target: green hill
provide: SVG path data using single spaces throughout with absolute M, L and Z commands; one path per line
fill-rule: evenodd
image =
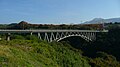
M 86 59 L 82 57 L 81 53 L 82 53 L 81 51 L 77 50 L 66 44 L 58 43 L 54 42 L 50 43 L 48 43 L 44 41 L 27 40 L 23 40 L 15 39 L 8 42 L 9 41 L 0 41 L 0 67 L 90 67 L 90 66 L 86 60 Z

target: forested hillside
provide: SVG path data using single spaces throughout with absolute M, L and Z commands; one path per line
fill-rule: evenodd
M 95 29 L 99 30 L 103 29 L 103 25 L 101 24 L 60 24 L 56 25 L 52 24 L 29 24 L 31 23 L 24 21 L 22 21 L 18 23 L 13 23 L 6 25 L 7 24 L 2 24 L 0 25 L 0 29 L 18 29 L 22 30 L 29 29 L 73 29 L 86 30 L 97 30 Z
M 27 40 L 23 40 L 15 39 L 8 42 L 6 41 L 0 41 L 0 66 L 3 67 L 90 67 L 90 66 L 87 60 L 82 56 L 81 51 L 73 48 L 67 44 L 57 43 L 56 42 L 48 43 L 44 41 Z
M 83 51 L 83 55 L 93 59 L 89 60 L 91 61 L 90 64 L 94 67 L 100 66 L 101 67 L 119 67 L 120 61 L 120 50 L 119 52 L 120 46 L 120 34 L 119 36 L 120 32 L 120 25 L 118 24 L 110 24 L 105 28 L 110 30 L 109 31 L 108 33 L 97 33 L 97 37 L 96 41 L 91 42 L 87 42 L 81 38 L 79 37 L 75 37 L 62 40 L 65 41 L 69 43 L 72 47 L 79 49 Z M 115 66 L 112 66 L 112 64 L 114 65 L 115 63 Z M 108 65 L 110 66 L 107 66 Z
M 11 40 L 10 41 L 6 41 L 6 35 L 4 34 L 0 34 L 0 38 L 2 38 L 0 41 L 0 67 L 120 67 L 120 51 L 119 53 L 120 45 L 120 25 L 118 24 L 108 24 L 107 27 L 104 28 L 109 30 L 109 32 L 107 33 L 97 33 L 97 37 L 96 41 L 90 42 L 88 42 L 83 39 L 79 37 L 73 37 L 67 38 L 59 42 L 53 42 L 49 43 L 45 41 L 38 39 L 39 38 L 35 35 L 25 34 L 15 34 L 10 36 L 11 38 Z

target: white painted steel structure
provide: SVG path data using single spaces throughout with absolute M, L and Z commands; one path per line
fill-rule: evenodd
M 108 32 L 108 30 L 0 30 L 0 33 L 7 33 L 8 35 L 7 39 L 9 42 L 10 38 L 10 34 L 13 33 L 30 33 L 32 35 L 34 33 L 38 33 L 38 37 L 43 40 L 45 40 L 49 42 L 56 41 L 61 41 L 63 39 L 74 36 L 78 36 L 86 40 L 87 41 L 92 41 L 96 40 L 96 33 L 103 32 Z

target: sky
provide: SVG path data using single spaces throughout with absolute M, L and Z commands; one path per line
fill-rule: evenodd
M 120 0 L 0 0 L 0 24 L 18 23 L 21 21 L 26 21 L 30 23 L 37 24 L 76 24 L 83 23 L 83 22 L 91 20 L 95 18 L 106 18 L 104 19 L 112 18 L 116 18 L 120 17 Z

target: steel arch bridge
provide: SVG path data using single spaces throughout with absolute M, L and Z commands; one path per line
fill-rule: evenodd
M 47 42 L 57 41 L 57 42 L 69 37 L 76 36 L 78 36 L 89 42 L 89 41 L 93 41 L 96 40 L 96 33 L 104 32 L 103 33 L 108 32 L 108 30 L 107 30 L 0 30 L 0 32 L 1 34 L 6 33 L 8 34 L 7 38 L 8 42 L 10 39 L 10 35 L 13 33 L 31 33 L 29 34 L 33 35 L 33 33 L 37 33 L 38 35 L 38 37 L 39 39 L 49 41 Z

